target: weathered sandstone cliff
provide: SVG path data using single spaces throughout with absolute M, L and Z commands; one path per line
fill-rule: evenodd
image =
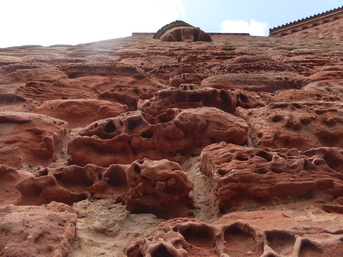
M 167 27 L 168 36 L 154 39 L 152 34 L 135 34 L 131 37 L 73 46 L 61 45 L 47 47 L 27 46 L 0 49 L 0 256 L 13 257 L 44 256 L 113 256 L 148 257 L 249 256 L 280 257 L 343 256 L 343 42 L 336 40 L 266 37 L 252 37 L 247 35 L 211 34 L 210 38 L 202 31 Z M 208 41 L 175 40 L 180 32 L 193 34 Z

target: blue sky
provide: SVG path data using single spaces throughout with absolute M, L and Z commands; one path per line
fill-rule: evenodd
M 253 35 L 268 36 L 268 29 L 305 17 L 343 6 L 343 0 L 232 0 L 0 0 L 0 47 L 5 47 L 32 44 L 44 45 L 61 44 L 76 44 L 103 40 L 131 35 L 132 32 L 154 32 L 164 25 L 177 19 L 181 19 L 208 32 L 247 32 Z

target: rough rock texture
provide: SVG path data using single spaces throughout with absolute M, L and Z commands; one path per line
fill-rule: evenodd
M 75 211 L 67 205 L 55 203 L 43 206 L 17 206 L 9 205 L 5 207 L 0 207 L 0 235 L 1 239 L 0 246 L 0 256 L 17 257 L 54 256 L 68 256 L 72 250 L 72 245 L 76 235 L 76 227 L 77 215 Z
M 88 99 L 72 99 L 68 100 L 53 100 L 45 102 L 32 112 L 48 115 L 55 118 L 63 120 L 67 122 L 70 128 L 81 127 L 85 126 L 97 120 L 116 116 L 127 111 L 128 110 L 127 106 L 117 103 L 102 100 Z
M 176 219 L 161 223 L 159 227 L 153 235 L 146 239 L 139 238 L 133 241 L 126 251 L 128 257 L 149 256 L 173 256 L 177 257 L 190 256 L 219 256 L 223 257 L 232 256 L 271 256 L 275 257 L 284 256 L 300 257 L 321 256 L 340 256 L 343 252 L 341 245 L 342 234 L 335 233 L 341 229 L 341 225 L 337 226 L 337 222 L 342 222 L 342 217 L 338 218 L 331 214 L 324 213 L 317 210 L 306 210 L 301 213 L 297 212 L 261 210 L 263 211 L 237 212 L 225 215 L 221 218 L 211 223 L 199 222 L 194 220 L 180 219 Z M 325 227 L 331 227 L 327 231 Z M 316 219 L 313 215 L 315 211 Z
M 266 107 L 247 110 L 239 108 L 237 111 L 239 116 L 243 117 L 249 125 L 249 137 L 251 144 L 256 147 L 291 148 L 296 148 L 303 150 L 324 146 L 328 146 L 343 147 L 343 106 L 341 102 L 337 103 L 320 101 L 320 102 L 313 101 L 309 102 L 281 102 L 273 103 Z
M 169 257 L 184 256 L 249 256 L 336 257 L 342 255 L 343 175 L 342 167 L 343 135 L 342 119 L 343 43 L 337 40 L 265 37 L 231 34 L 210 34 L 213 42 L 171 42 L 153 39 L 153 34 L 135 33 L 129 37 L 73 46 L 61 45 L 47 47 L 27 46 L 0 49 L 0 178 L 1 232 L 0 256 L 69 256 L 73 257 L 102 256 L 116 257 L 133 256 Z
M 67 123 L 61 120 L 55 119 L 48 116 L 30 113 L 16 112 L 0 112 L 0 131 L 1 135 L 0 144 L 0 163 L 16 167 L 29 167 L 35 165 L 47 165 L 58 158 L 64 143 L 66 142 L 68 136 Z
M 313 149 L 302 152 L 296 149 L 279 148 L 281 149 L 263 148 L 264 149 L 239 146 L 231 144 L 221 143 L 208 146 L 202 151 L 202 155 L 200 169 L 214 181 L 213 193 L 217 199 L 219 209 L 223 213 L 244 208 L 255 208 L 259 206 L 269 205 L 284 201 L 289 201 L 293 198 L 307 197 L 317 201 L 332 201 L 343 196 L 343 149 L 334 147 L 325 147 Z
M 79 165 L 84 165 L 89 163 L 93 163 L 100 166 L 108 166 L 115 163 L 129 163 L 137 159 L 147 158 L 154 159 L 160 159 L 164 158 L 175 160 L 176 154 L 189 155 L 196 152 L 200 148 L 211 143 L 224 141 L 239 144 L 246 142 L 247 126 L 244 120 L 216 108 L 205 107 L 201 108 L 183 110 L 177 109 L 170 109 L 166 112 L 161 114 L 155 119 L 148 115 L 139 111 L 125 113 L 114 118 L 96 121 L 79 132 L 80 136 L 70 142 L 68 148 L 68 152 L 71 156 L 71 163 Z
M 171 108 L 179 108 L 184 109 L 202 107 L 206 106 L 215 107 L 224 111 L 235 114 L 236 112 L 236 107 L 240 106 L 244 108 L 251 108 L 260 106 L 264 106 L 264 102 L 260 99 L 261 97 L 255 93 L 241 90 L 237 91 L 221 90 L 213 88 L 198 88 L 198 86 L 194 84 L 183 84 L 178 88 L 171 88 L 159 91 L 157 95 L 149 99 L 140 101 L 137 108 L 150 115 L 155 116 L 162 114 Z

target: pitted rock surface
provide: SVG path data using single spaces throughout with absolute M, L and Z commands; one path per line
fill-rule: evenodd
M 342 116 L 343 44 L 341 40 L 312 39 L 302 38 L 253 37 L 246 35 L 211 33 L 212 42 L 200 41 L 197 27 L 167 26 L 160 31 L 165 36 L 184 41 L 161 41 L 146 33 L 135 33 L 128 37 L 79 45 L 25 46 L 0 49 L 0 204 L 2 209 L 0 256 L 68 256 L 72 257 L 105 256 L 165 256 L 216 257 L 249 256 L 336 257 L 342 255 L 343 180 L 342 175 Z
M 77 165 L 94 164 L 101 166 L 108 166 L 115 163 L 129 163 L 140 158 L 161 159 L 166 158 L 174 161 L 176 154 L 187 155 L 194 153 L 203 147 L 209 144 L 222 141 L 240 144 L 244 143 L 247 138 L 247 131 L 248 127 L 244 120 L 215 108 L 207 107 L 200 108 L 183 110 L 177 109 L 170 109 L 166 112 L 161 114 L 154 119 L 150 116 L 139 111 L 126 113 L 117 117 L 98 121 L 89 125 L 79 133 L 81 135 L 70 142 L 68 148 L 68 152 L 71 156 L 70 162 Z
M 73 243 L 76 238 L 76 227 L 77 215 L 75 211 L 67 205 L 56 203 L 42 206 L 19 206 L 9 205 L 5 207 L 0 207 L 0 233 L 1 237 L 0 248 L 0 256 L 20 257 L 37 256 L 68 256 L 72 251 Z
M 58 158 L 60 154 L 64 144 L 68 138 L 68 127 L 67 123 L 61 120 L 55 119 L 46 115 L 41 115 L 32 113 L 14 112 L 0 112 L 0 131 L 1 135 L 0 144 L 1 163 L 15 167 L 31 167 L 35 165 L 47 165 Z
M 291 149 L 283 148 L 277 149 L 265 148 L 261 149 L 234 145 L 232 144 L 220 143 L 207 146 L 202 152 L 200 170 L 214 181 L 213 193 L 218 198 L 218 206 L 221 212 L 224 213 L 250 206 L 254 208 L 261 206 L 274 204 L 278 202 L 289 201 L 293 198 L 299 199 L 301 197 L 311 198 L 315 201 L 325 200 L 326 201 L 333 201 L 338 198 L 343 196 L 343 185 L 342 181 L 343 161 L 343 152 L 341 148 L 331 147 L 323 147 L 301 152 L 296 149 Z
M 238 115 L 245 119 L 250 126 L 249 137 L 251 144 L 256 147 L 289 148 L 297 148 L 300 150 L 305 150 L 322 146 L 343 147 L 343 105 L 339 102 L 333 102 L 316 101 L 312 102 L 283 102 L 273 103 L 266 107 L 247 110 L 240 108 L 237 111 Z

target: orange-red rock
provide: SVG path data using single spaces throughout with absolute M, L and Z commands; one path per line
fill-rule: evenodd
M 238 107 L 238 115 L 244 118 L 248 123 L 250 128 L 249 132 L 250 144 L 256 147 L 265 147 L 280 148 L 284 147 L 291 148 L 296 148 L 303 150 L 324 146 L 328 146 L 343 147 L 343 119 L 342 104 L 338 102 L 333 102 L 315 101 L 313 102 L 285 102 L 273 103 L 266 107 L 246 110 Z
M 47 165 L 57 159 L 68 136 L 67 123 L 61 120 L 51 118 L 50 116 L 29 113 L 15 112 L 1 112 L 0 115 L 1 132 L 0 147 L 0 163 L 15 167 L 26 167 L 34 165 Z
M 67 122 L 70 128 L 83 127 L 97 120 L 116 116 L 127 111 L 127 106 L 117 103 L 107 101 L 103 100 L 87 99 L 69 99 L 67 100 L 53 100 L 45 102 L 33 111 L 35 113 L 43 114 L 59 119 L 63 120 Z
M 20 193 L 15 187 L 19 182 L 33 176 L 32 174 L 26 171 L 21 170 L 17 170 L 13 168 L 4 165 L 0 165 L 0 205 L 12 204 L 13 203 L 20 197 Z
M 16 189 L 21 193 L 21 196 L 17 199 L 16 204 L 21 205 L 36 205 L 47 204 L 53 201 L 65 203 L 70 205 L 78 201 L 86 199 L 87 194 L 82 193 L 78 194 L 70 191 L 65 188 L 58 185 L 55 177 L 50 175 L 35 178 L 33 177 L 22 181 L 16 185 Z
M 300 216 L 287 214 L 281 211 L 259 210 L 261 211 L 237 212 L 225 215 L 219 219 L 211 222 L 202 222 L 192 219 L 178 218 L 161 223 L 158 230 L 150 236 L 133 240 L 126 251 L 128 257 L 151 256 L 173 256 L 177 257 L 194 256 L 223 256 L 221 257 L 234 256 L 240 257 L 247 256 L 292 256 L 296 257 L 311 256 L 332 256 L 339 255 L 343 253 L 340 240 L 341 236 L 325 230 L 322 226 L 335 226 L 336 222 L 329 219 L 335 216 L 318 213 L 316 214 L 323 219 L 319 221 L 312 217 L 308 210 L 302 213 L 307 219 L 303 221 L 298 220 Z M 342 217 L 337 218 L 341 221 Z
M 68 256 L 72 252 L 74 240 L 76 239 L 76 226 L 77 214 L 70 207 L 63 204 L 54 203 L 44 206 L 17 206 L 9 205 L 5 207 L 0 207 L 0 256 L 17 257 L 54 256 Z
M 3 111 L 8 111 L 25 112 L 29 112 L 36 108 L 39 104 L 38 102 L 34 101 L 31 99 L 27 99 L 18 95 L 14 94 L 0 94 L 0 110 Z
M 243 89 L 253 91 L 263 91 L 272 92 L 277 90 L 288 89 L 298 89 L 305 85 L 308 81 L 305 77 L 290 73 L 265 73 L 261 74 L 237 73 L 230 74 L 218 75 L 211 76 L 201 81 L 201 87 L 211 87 L 223 89 Z
M 113 118 L 101 120 L 93 123 L 88 126 L 80 132 L 80 136 L 70 142 L 68 148 L 68 153 L 71 157 L 70 162 L 79 165 L 83 165 L 91 163 L 101 166 L 108 166 L 115 163 L 130 163 L 135 160 L 144 158 L 157 159 L 161 159 L 166 158 L 174 161 L 176 154 L 189 155 L 209 144 L 222 141 L 230 142 L 241 144 L 245 142 L 248 128 L 244 120 L 215 108 L 209 107 L 200 108 L 184 110 L 176 109 L 171 109 L 154 119 L 150 116 L 139 111 L 133 112 L 129 112 Z
M 264 102 L 260 98 L 260 96 L 253 92 L 216 89 L 212 88 L 198 88 L 198 86 L 193 84 L 183 84 L 178 89 L 172 88 L 161 90 L 153 97 L 149 99 L 140 101 L 138 105 L 138 109 L 153 116 L 156 116 L 166 111 L 170 108 L 179 108 L 184 109 L 202 107 L 206 106 L 209 107 L 215 107 L 224 111 L 235 114 L 237 105 L 246 108 L 253 108 L 259 106 L 263 106 Z
M 265 148 L 263 149 L 239 146 L 231 144 L 221 143 L 205 147 L 202 153 L 200 169 L 214 181 L 214 188 L 212 193 L 216 195 L 220 211 L 224 213 L 247 206 L 255 206 L 269 205 L 274 202 L 281 201 L 291 197 L 308 197 L 320 200 L 332 201 L 334 199 L 343 195 L 342 171 L 343 163 L 343 152 L 341 148 L 318 148 L 303 152 L 296 149 L 277 149 Z

